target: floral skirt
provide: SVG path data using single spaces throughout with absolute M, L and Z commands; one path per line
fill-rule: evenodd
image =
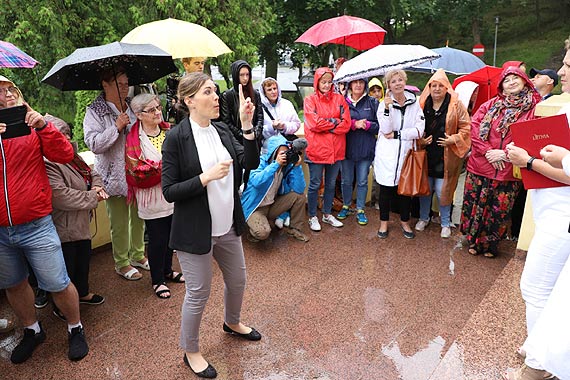
M 522 184 L 517 181 L 501 181 L 487 178 L 467 172 L 465 184 L 464 197 L 461 220 L 461 232 L 465 235 L 470 246 L 475 245 L 479 251 L 488 249 L 495 250 L 499 241 L 503 239 L 507 231 L 507 225 L 514 202 Z

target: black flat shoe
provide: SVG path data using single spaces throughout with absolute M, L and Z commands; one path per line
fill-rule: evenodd
M 386 231 L 378 231 L 377 234 L 378 238 L 382 239 L 386 239 L 388 236 L 388 230 Z
M 249 328 L 251 328 L 251 332 L 247 334 L 245 334 L 239 333 L 233 330 L 225 323 L 223 325 L 223 330 L 226 332 L 251 341 L 259 341 L 262 337 L 260 333 L 252 327 Z
M 405 238 L 410 239 L 414 239 L 415 237 L 415 233 L 412 231 L 409 232 L 407 231 L 402 227 L 403 235 Z
M 183 355 L 183 360 L 186 365 L 191 369 L 193 373 L 199 377 L 204 378 L 216 378 L 217 376 L 217 372 L 213 366 L 208 363 L 208 365 L 206 369 L 200 372 L 197 372 L 193 370 L 187 358 L 186 354 Z

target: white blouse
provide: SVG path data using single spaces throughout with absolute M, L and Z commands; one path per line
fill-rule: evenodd
M 209 182 L 207 186 L 207 192 L 209 207 L 212 223 L 212 236 L 221 236 L 227 234 L 231 229 L 233 222 L 234 194 L 233 165 L 231 165 L 228 175 L 223 178 Z M 191 125 L 198 153 L 200 163 L 202 171 L 205 172 L 220 162 L 232 159 L 228 151 L 222 143 L 219 135 L 216 129 L 210 124 L 206 127 L 201 127 L 190 118 Z

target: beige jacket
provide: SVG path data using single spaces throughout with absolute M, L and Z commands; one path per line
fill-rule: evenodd
M 96 208 L 98 204 L 97 195 L 95 190 L 91 190 L 87 191 L 87 186 L 82 176 L 68 164 L 64 165 L 46 161 L 46 167 L 49 180 L 52 190 L 52 200 L 53 212 L 52 217 L 59 236 L 62 243 L 81 240 L 91 240 L 91 235 L 89 227 L 90 221 L 90 211 Z M 101 177 L 92 170 L 92 186 L 103 186 Z

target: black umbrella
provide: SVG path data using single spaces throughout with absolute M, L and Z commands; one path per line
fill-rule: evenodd
M 70 55 L 58 61 L 41 81 L 61 90 L 95 90 L 102 89 L 100 75 L 104 71 L 109 69 L 116 70 L 121 69 L 125 71 L 131 85 L 150 83 L 177 70 L 171 56 L 166 52 L 151 44 L 132 44 L 116 42 L 106 45 L 77 49 Z

